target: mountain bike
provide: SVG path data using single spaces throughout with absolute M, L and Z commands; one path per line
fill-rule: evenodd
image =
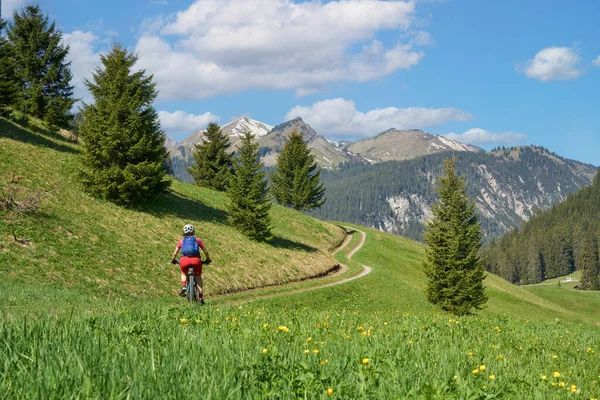
M 189 266 L 187 270 L 186 279 L 186 295 L 188 302 L 192 303 L 196 303 L 204 305 L 204 301 L 202 300 L 200 295 L 201 293 L 200 289 L 197 283 L 197 280 L 193 266 Z M 206 265 L 210 264 L 211 260 L 206 261 L 202 260 L 202 265 Z M 179 260 L 177 260 L 177 264 L 179 264 Z

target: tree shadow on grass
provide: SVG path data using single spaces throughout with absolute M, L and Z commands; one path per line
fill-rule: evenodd
M 37 146 L 41 146 L 63 152 L 78 154 L 80 151 L 70 146 L 59 143 L 49 139 L 48 137 L 64 142 L 72 143 L 65 138 L 58 134 L 54 134 L 43 130 L 39 133 L 32 133 L 29 131 L 14 123 L 7 120 L 0 119 L 0 137 L 4 137 L 10 139 Z
M 318 251 L 318 249 L 308 245 L 277 236 L 274 236 L 271 240 L 267 242 L 271 245 L 276 248 L 288 249 L 293 250 L 299 250 L 312 253 Z
M 211 207 L 198 200 L 194 200 L 171 191 L 169 191 L 158 196 L 153 202 L 141 205 L 136 208 L 140 211 L 161 217 L 168 216 L 175 216 L 184 219 L 191 219 L 198 220 L 221 223 L 226 223 L 228 215 L 225 211 Z

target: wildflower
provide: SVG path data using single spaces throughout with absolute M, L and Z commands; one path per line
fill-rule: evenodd
M 455 380 L 459 377 L 456 375 L 455 375 L 453 376 L 453 380 Z
M 312 341 L 312 337 L 309 337 L 307 340 L 307 342 L 311 342 Z
M 318 354 L 319 352 L 319 350 L 318 349 L 314 349 L 313 352 L 314 354 Z
M 309 349 L 305 349 L 304 352 L 304 354 L 309 354 L 310 352 L 310 350 Z
M 264 348 L 262 352 L 264 353 L 262 354 L 267 354 L 269 350 L 266 348 Z
M 556 372 L 553 372 L 553 377 L 556 378 L 560 377 L 561 375 L 558 371 L 554 371 Z
M 542 375 L 540 378 L 541 380 L 546 381 L 547 380 L 547 376 L 546 375 Z
M 497 358 L 498 359 L 500 360 L 504 358 L 502 354 L 500 355 L 498 355 Z
M 494 374 L 490 374 L 489 377 L 490 380 L 494 380 L 495 379 L 495 375 Z
M 289 328 L 283 325 L 282 325 L 278 326 L 278 328 L 279 330 L 287 333 L 288 331 L 289 333 Z
M 551 382 L 551 386 L 555 387 L 556 385 L 556 383 L 555 382 Z
M 577 386 L 574 384 L 572 384 L 570 389 L 573 393 L 577 391 Z
M 483 372 L 484 371 L 486 370 L 486 366 L 484 365 L 480 365 L 479 368 L 479 370 Z
M 198 319 L 195 320 L 196 323 L 200 323 L 200 320 Z
M 333 388 L 331 388 L 331 387 L 327 389 L 326 392 L 328 396 L 331 396 L 332 395 L 334 391 Z
M 472 352 L 468 352 L 467 355 L 468 356 L 473 356 L 473 353 Z
M 473 371 L 472 369 L 472 374 L 477 375 L 479 373 L 479 369 L 474 369 Z
M 265 323 L 263 324 L 263 328 L 268 328 L 269 326 L 269 324 Z
M 553 355 L 552 357 L 553 359 L 557 359 L 559 357 L 557 355 Z
M 362 364 L 367 365 L 369 362 L 370 361 L 369 358 L 363 358 L 362 360 Z
M 561 381 L 558 383 L 559 388 L 560 387 L 564 387 L 565 385 L 565 383 Z
M 326 327 L 327 326 L 327 322 L 325 320 L 323 323 L 323 327 Z
M 388 324 L 388 322 L 384 322 L 384 326 L 387 326 Z
M 185 323 L 186 321 L 186 319 L 185 318 L 181 318 L 179 319 L 181 323 Z
M 411 345 L 413 344 L 413 340 L 409 340 L 408 342 L 410 346 Z

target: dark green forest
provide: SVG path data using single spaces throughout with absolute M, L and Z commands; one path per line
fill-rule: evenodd
M 482 253 L 487 270 L 515 284 L 529 284 L 538 283 L 543 280 L 566 275 L 576 270 L 582 270 L 582 289 L 598 289 L 598 240 L 600 233 L 600 178 L 597 174 L 591 187 L 585 187 L 575 194 L 570 194 L 565 202 L 556 205 L 549 210 L 539 213 L 519 228 L 514 229 L 501 238 L 491 241 Z

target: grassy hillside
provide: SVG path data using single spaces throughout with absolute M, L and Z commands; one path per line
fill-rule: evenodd
M 337 226 L 320 221 L 289 209 L 275 206 L 272 211 L 274 240 L 270 243 L 258 243 L 249 240 L 226 223 L 227 216 L 225 210 L 227 199 L 224 194 L 174 181 L 170 192 L 155 199 L 152 203 L 137 209 L 127 209 L 87 196 L 77 179 L 79 147 L 60 136 L 53 136 L 34 126 L 26 129 L 0 118 L 0 171 L 13 171 L 19 178 L 19 187 L 44 191 L 40 216 L 23 219 L 17 226 L 17 234 L 29 241 L 25 246 L 14 243 L 8 225 L 0 221 L 0 286 L 14 293 L 32 283 L 33 277 L 50 286 L 49 290 L 67 288 L 100 296 L 120 297 L 130 295 L 153 297 L 174 293 L 178 283 L 178 268 L 168 263 L 184 223 L 192 223 L 210 251 L 214 263 L 205 268 L 206 290 L 208 295 L 267 285 L 278 284 L 321 274 L 338 264 L 328 253 L 344 239 L 344 231 Z M 9 173 L 0 175 L 1 184 L 6 185 Z
M 429 304 L 424 295 L 426 279 L 421 267 L 425 252 L 423 245 L 404 238 L 370 229 L 359 228 L 367 232 L 367 240 L 363 249 L 354 256 L 354 260 L 372 267 L 374 271 L 365 277 L 338 287 L 325 288 L 316 292 L 296 294 L 266 301 L 271 305 L 315 309 L 344 309 L 368 312 L 394 309 L 398 311 L 423 314 L 437 312 L 437 308 Z M 481 314 L 486 315 L 504 315 L 530 320 L 539 320 L 552 321 L 557 318 L 577 322 L 586 321 L 600 323 L 600 308 L 590 309 L 574 306 L 576 298 L 594 301 L 599 293 L 564 291 L 564 297 L 570 301 L 561 300 L 560 291 L 549 290 L 548 294 L 540 295 L 531 287 L 526 288 L 513 285 L 495 275 L 488 274 L 485 281 L 489 300 Z

